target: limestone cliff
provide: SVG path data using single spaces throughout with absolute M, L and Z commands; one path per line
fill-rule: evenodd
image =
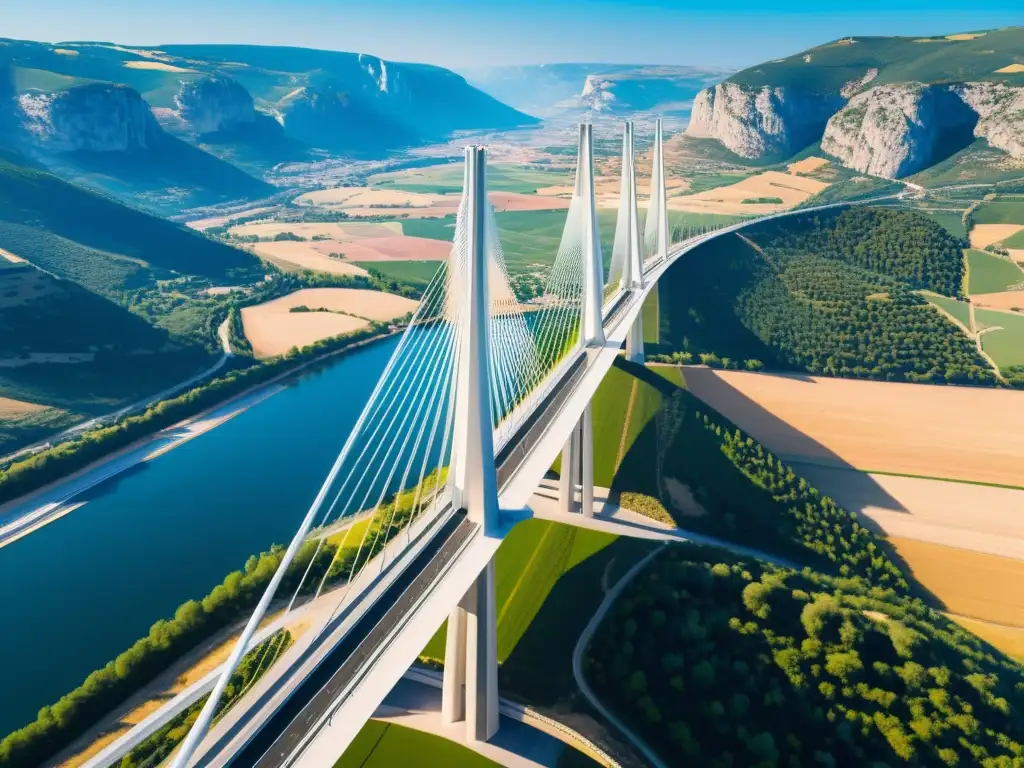
M 222 76 L 184 82 L 175 100 L 178 114 L 190 130 L 197 135 L 205 135 L 249 125 L 255 121 L 256 114 L 252 97 L 246 89 L 234 79 Z
M 125 86 L 114 84 L 96 83 L 69 88 L 64 91 L 49 93 L 32 91 L 21 94 L 18 100 L 22 127 L 29 140 L 38 147 L 53 152 L 128 152 L 144 150 L 160 135 L 161 131 L 148 105 L 138 92 Z
M 768 87 L 753 88 L 735 83 L 727 82 L 702 90 L 694 101 L 686 135 L 714 138 L 739 156 L 754 159 L 774 155 L 790 155 L 817 139 L 830 116 L 842 105 L 843 99 L 837 95 L 807 93 L 788 87 Z
M 821 142 L 822 149 L 858 171 L 888 178 L 907 176 L 929 166 L 951 150 L 968 144 L 973 136 L 986 138 L 990 144 L 1016 157 L 1024 157 L 1024 89 L 993 83 L 971 83 L 956 85 L 926 85 L 919 82 L 876 86 L 854 96 L 847 105 L 830 119 Z
M 1006 152 L 1016 159 L 1024 159 L 1024 87 L 1016 87 L 995 83 L 968 83 L 960 86 L 953 86 L 952 90 L 978 115 L 978 121 L 974 131 L 975 136 L 985 138 L 990 145 Z

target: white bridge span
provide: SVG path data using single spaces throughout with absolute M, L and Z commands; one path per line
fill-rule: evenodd
M 532 514 L 526 505 L 561 452 L 560 506 L 569 523 L 579 495 L 581 513 L 592 511 L 593 465 L 589 404 L 624 345 L 628 358 L 643 361 L 642 306 L 649 292 L 680 258 L 706 241 L 768 219 L 847 206 L 849 202 L 775 214 L 704 232 L 670 246 L 660 120 L 655 139 L 651 197 L 642 233 L 637 206 L 632 123 L 624 130 L 622 192 L 611 267 L 605 279 L 595 209 L 591 126 L 581 126 L 575 193 L 540 312 L 525 314 L 512 293 L 486 192 L 485 150 L 467 148 L 465 186 L 451 258 L 432 283 L 365 410 L 228 662 L 165 704 L 86 764 L 98 767 L 112 765 L 213 691 L 174 760 L 173 766 L 328 766 L 343 752 L 445 619 L 449 619 L 442 715 L 449 721 L 465 720 L 469 739 L 488 740 L 499 726 L 493 556 L 512 525 Z M 216 706 L 243 654 L 262 648 L 261 667 L 278 630 L 304 622 L 313 626 L 298 638 L 225 713 Z M 322 569 L 323 530 L 346 529 L 366 528 L 349 564 L 341 545 Z M 288 610 L 265 622 L 264 615 L 290 593 Z M 861 204 L 902 197 L 904 193 L 856 201 Z

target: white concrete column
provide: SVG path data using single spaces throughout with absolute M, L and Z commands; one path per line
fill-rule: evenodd
M 591 405 L 589 401 L 581 418 L 579 433 L 581 446 L 581 512 L 584 517 L 594 517 L 594 502 L 593 431 L 591 411 Z
M 466 597 L 452 612 L 448 617 L 442 692 L 442 722 L 450 724 L 465 720 L 465 706 L 467 622 Z
M 641 310 L 628 330 L 626 341 L 626 359 L 630 362 L 643 364 L 645 360 L 645 356 L 643 336 L 643 324 L 642 319 L 643 315 Z
M 442 695 L 442 721 L 448 725 L 465 720 L 468 741 L 487 741 L 497 732 L 499 725 L 499 706 L 494 562 L 493 558 L 476 579 L 449 618 L 448 623 Z
M 663 121 L 659 118 L 656 122 L 656 130 L 652 174 L 652 195 L 655 195 L 660 203 L 658 210 L 657 231 L 657 251 L 656 258 L 658 262 L 667 259 L 669 240 L 667 200 L 667 193 L 664 166 L 663 135 Z
M 471 606 L 467 612 L 466 640 L 466 710 L 467 736 L 468 740 L 487 741 L 497 732 L 499 725 L 499 709 L 494 559 L 492 559 L 470 589 Z
M 564 446 L 562 453 L 559 487 L 559 511 L 565 514 L 575 513 L 576 493 L 580 478 L 580 454 L 579 423 L 574 427 Z
M 624 132 L 623 164 L 622 173 L 625 181 L 624 185 L 628 199 L 627 207 L 628 221 L 628 248 L 623 273 L 623 289 L 641 289 L 644 285 L 642 237 L 638 211 L 635 165 L 635 127 L 633 121 L 626 121 Z
M 582 240 L 584 279 L 581 313 L 581 343 L 585 346 L 598 346 L 605 343 L 602 314 L 604 285 L 603 266 L 594 189 L 592 125 L 581 123 L 576 184 L 576 192 L 582 196 L 583 208 Z
M 468 243 L 465 273 L 451 284 L 462 291 L 463 319 L 457 331 L 460 338 L 455 407 L 456 421 L 451 463 L 453 475 L 449 480 L 455 506 L 466 509 L 469 519 L 481 525 L 486 536 L 496 530 L 499 524 L 499 515 L 493 441 L 493 428 L 490 412 L 491 369 L 488 271 L 488 244 L 486 240 L 486 150 L 481 147 L 467 147 L 466 152 L 466 193 L 469 197 L 466 210 Z

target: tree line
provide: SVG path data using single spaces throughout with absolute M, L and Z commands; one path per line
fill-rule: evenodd
M 858 517 L 818 491 L 787 464 L 684 389 L 643 368 L 619 362 L 660 392 L 660 407 L 623 458 L 611 486 L 614 493 L 647 495 L 651 516 L 660 518 L 659 507 L 674 515 L 679 526 L 751 546 L 836 575 L 863 577 L 867 583 L 902 593 L 910 590 L 906 576 L 889 556 L 882 540 L 859 522 Z M 666 485 L 669 479 L 684 485 L 707 514 L 695 515 L 675 509 Z M 648 513 L 633 496 L 629 508 Z
M 0 768 L 30 768 L 52 757 L 191 650 L 228 625 L 238 621 L 254 608 L 283 559 L 284 547 L 276 546 L 248 559 L 242 571 L 234 571 L 201 600 L 190 600 L 178 607 L 171 619 L 157 621 L 146 635 L 51 706 L 42 707 L 35 721 L 0 740 Z M 413 487 L 395 495 L 375 513 L 363 533 L 353 537 L 308 538 L 290 565 L 277 591 L 277 599 L 286 600 L 298 589 L 303 596 L 315 592 L 322 582 L 328 588 L 345 582 L 410 523 L 417 505 L 429 502 L 438 486 L 446 481 L 446 471 L 428 474 L 419 488 Z M 255 674 L 243 666 L 239 672 L 242 676 Z M 154 751 L 161 751 L 158 745 L 151 745 Z

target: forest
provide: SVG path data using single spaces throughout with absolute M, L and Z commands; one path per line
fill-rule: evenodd
M 640 379 L 638 397 L 657 400 L 657 409 L 623 458 L 612 482 L 612 492 L 623 494 L 623 505 L 656 518 L 678 514 L 665 490 L 669 480 L 685 485 L 706 514 L 677 517 L 671 521 L 686 529 L 718 536 L 836 575 L 862 577 L 868 583 L 906 594 L 910 584 L 877 536 L 858 522 L 858 517 L 819 492 L 782 460 L 678 384 L 678 369 L 649 369 L 620 361 L 616 365 Z
M 763 223 L 737 236 L 717 239 L 699 248 L 663 277 L 662 294 L 674 299 L 663 303 L 660 332 L 661 344 L 651 350 L 655 354 L 685 353 L 714 355 L 736 361 L 759 361 L 769 368 L 878 380 L 995 385 L 998 379 L 973 342 L 916 293 L 920 288 L 960 297 L 963 268 L 962 243 L 923 213 L 882 209 L 857 209 L 838 214 L 795 216 Z
M 948 619 L 916 600 L 857 578 L 832 577 L 806 570 L 799 572 L 689 544 L 666 547 L 629 586 L 600 627 L 585 659 L 586 675 L 600 697 L 616 702 L 616 708 L 669 764 L 722 767 L 887 766 L 904 763 L 933 766 L 1018 766 L 1024 758 L 1024 671 Z

